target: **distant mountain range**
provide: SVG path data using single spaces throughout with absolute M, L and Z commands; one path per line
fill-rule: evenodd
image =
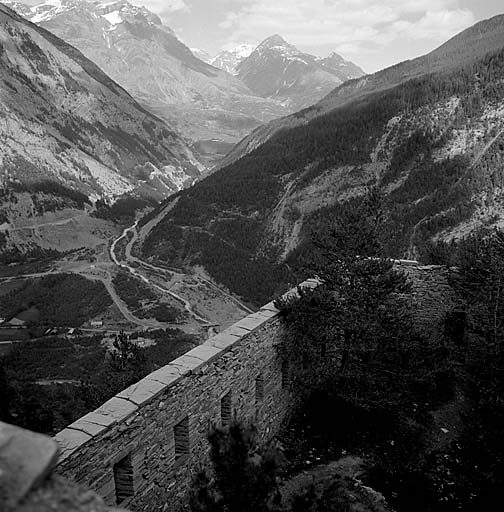
M 160 199 L 193 182 L 204 169 L 182 138 L 167 124 L 140 105 L 119 85 L 77 50 L 46 30 L 26 20 L 4 5 L 0 4 L 0 94 L 2 106 L 0 113 L 0 186 L 12 182 L 27 184 L 51 180 L 92 197 L 111 197 L 133 192 Z
M 238 77 L 253 92 L 261 97 L 271 99 L 294 111 L 310 106 L 345 81 L 363 76 L 365 72 L 356 65 L 334 52 L 324 59 L 301 51 L 284 40 L 280 35 L 276 34 L 262 41 L 258 46 L 243 44 L 232 49 L 224 51 L 212 58 L 204 51 L 195 49 L 193 53 L 210 64 Z
M 7 4 L 31 21 L 45 28 L 78 49 L 130 93 L 145 107 L 167 120 L 170 125 L 193 144 L 193 148 L 209 166 L 231 149 L 232 145 L 262 124 L 314 103 L 343 80 L 363 73 L 357 67 L 340 59 L 336 69 L 328 62 L 332 59 L 322 59 L 299 52 L 286 43 L 281 43 L 288 49 L 289 57 L 281 61 L 286 49 L 272 47 L 259 55 L 252 45 L 243 45 L 212 58 L 202 50 L 190 49 L 179 40 L 172 30 L 164 25 L 158 16 L 143 7 L 137 7 L 124 0 L 103 2 L 82 0 L 50 0 L 32 7 L 6 0 Z M 277 92 L 264 90 L 262 84 L 273 79 Z M 278 88 L 281 73 L 285 73 L 289 83 Z M 257 48 L 263 48 L 268 44 L 269 38 Z M 240 73 L 238 66 L 244 67 Z M 270 75 L 273 68 L 276 74 Z
M 504 14 L 479 23 L 455 37 L 430 54 L 342 84 L 314 106 L 258 129 L 237 147 L 227 166 L 179 194 L 176 205 L 150 233 L 143 245 L 143 257 L 162 260 L 174 265 L 203 265 L 214 278 L 242 297 L 260 304 L 275 296 L 288 284 L 299 279 L 291 272 L 303 268 L 304 257 L 312 253 L 311 233 L 323 234 L 330 231 L 343 203 L 358 201 L 370 188 L 377 187 L 384 197 L 383 243 L 389 256 L 428 259 L 436 252 L 432 242 L 462 237 L 480 227 L 504 227 Z
M 3 25 L 1 66 L 4 79 L 0 84 L 4 108 L 0 133 L 4 141 L 0 153 L 2 164 L 2 182 L 13 180 L 28 182 L 50 179 L 93 197 L 114 197 L 135 191 L 148 196 L 161 198 L 193 182 L 216 157 L 222 156 L 234 141 L 262 122 L 291 110 L 274 98 L 262 98 L 263 91 L 253 92 L 240 78 L 206 63 L 194 55 L 157 16 L 143 7 L 134 6 L 124 0 L 108 2 L 77 0 L 50 0 L 32 7 L 6 0 L 1 11 Z M 247 44 L 228 52 L 240 67 L 268 47 L 275 54 L 274 36 L 254 49 Z M 299 52 L 282 40 L 278 47 L 287 45 L 291 56 Z M 218 57 L 224 63 L 224 53 Z
M 19 10 L 28 19 L 51 32 L 78 49 L 131 94 L 145 107 L 167 120 L 173 128 L 190 141 L 209 141 L 216 139 L 232 144 L 262 123 L 286 114 L 288 110 L 275 101 L 262 98 L 250 91 L 246 85 L 237 78 L 198 59 L 176 36 L 171 29 L 163 25 L 159 17 L 145 8 L 135 6 L 124 0 L 102 2 L 79 0 L 51 0 L 28 9 L 24 6 Z
M 358 66 L 345 60 L 335 53 L 324 59 L 299 51 L 296 47 L 288 43 L 280 35 L 274 35 L 265 40 L 247 57 L 242 60 L 236 67 L 237 75 L 251 90 L 262 97 L 276 100 L 290 109 L 297 111 L 310 105 L 327 94 L 337 86 L 350 79 L 363 76 L 364 72 Z

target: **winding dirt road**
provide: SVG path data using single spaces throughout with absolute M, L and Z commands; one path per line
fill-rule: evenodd
M 118 266 L 126 270 L 136 277 L 140 279 L 150 286 L 160 291 L 169 295 L 184 305 L 184 309 L 197 321 L 206 327 L 211 327 L 216 325 L 206 318 L 195 312 L 190 302 L 186 299 L 173 291 L 171 288 L 163 286 L 147 278 L 139 269 L 151 270 L 161 275 L 166 275 L 167 269 L 153 265 L 138 258 L 132 254 L 132 248 L 139 238 L 139 232 L 138 227 L 139 221 L 137 220 L 134 224 L 124 229 L 123 233 L 111 244 L 110 251 L 110 256 L 113 262 Z M 213 282 L 198 274 L 192 275 L 191 273 L 191 278 L 212 288 L 215 292 L 234 303 L 234 304 L 247 313 L 253 313 L 254 311 L 230 294 L 224 291 Z M 163 209 L 157 216 L 142 227 L 143 235 L 144 236 L 167 215 L 176 204 L 179 198 L 176 198 Z M 125 261 L 120 261 L 116 254 L 117 244 L 123 240 L 128 238 L 131 233 L 132 236 L 128 241 L 125 248 Z M 171 278 L 178 277 L 182 280 L 187 277 L 187 274 L 170 270 Z M 137 267 L 132 266 L 134 263 Z

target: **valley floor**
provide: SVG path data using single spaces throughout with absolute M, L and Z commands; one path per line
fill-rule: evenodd
M 49 268 L 34 272 L 23 270 L 15 276 L 16 266 L 5 268 L 4 277 L 0 277 L 0 293 L 7 293 L 16 281 L 36 280 L 50 275 L 61 274 L 74 274 L 103 284 L 114 303 L 107 311 L 89 320 L 81 328 L 96 332 L 105 332 L 123 329 L 127 331 L 142 331 L 148 329 L 177 328 L 187 333 L 198 335 L 202 340 L 217 331 L 223 330 L 251 311 L 247 306 L 211 281 L 202 268 L 190 272 L 179 269 L 171 269 L 155 266 L 132 255 L 132 250 L 140 235 L 144 237 L 159 218 L 139 229 L 137 221 L 120 233 L 110 225 L 105 229 L 97 229 L 97 220 L 90 217 L 91 212 L 69 211 L 36 218 L 9 227 L 9 231 L 31 241 L 39 237 L 44 238 L 48 247 L 62 249 L 57 241 L 68 231 L 79 232 L 78 243 L 89 241 L 89 246 L 79 249 L 66 245 L 63 250 L 69 251 L 64 256 L 51 262 Z M 159 304 L 165 304 L 180 311 L 180 316 L 174 321 L 161 321 L 146 314 L 140 315 L 128 305 L 128 297 L 121 297 L 114 285 L 114 277 L 121 271 L 126 272 L 135 280 L 144 285 L 156 295 Z

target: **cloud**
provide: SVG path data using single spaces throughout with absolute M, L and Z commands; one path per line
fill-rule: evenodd
M 427 11 L 421 18 L 414 22 L 403 21 L 399 21 L 393 24 L 392 29 L 403 35 L 407 35 L 412 38 L 420 39 L 439 38 L 441 34 L 442 38 L 458 32 L 462 29 L 474 23 L 474 19 L 471 13 L 465 10 L 458 9 L 451 11 L 446 10 L 440 11 Z
M 463 29 L 474 23 L 474 17 L 471 11 L 461 8 L 459 0 L 260 0 L 230 0 L 231 7 L 220 24 L 220 28 L 226 32 L 226 42 L 233 41 L 259 40 L 277 32 L 296 45 L 307 47 L 318 47 L 330 45 L 338 49 L 346 48 L 346 53 L 378 52 L 384 47 L 395 43 L 406 44 L 422 41 L 434 44 L 439 44 Z

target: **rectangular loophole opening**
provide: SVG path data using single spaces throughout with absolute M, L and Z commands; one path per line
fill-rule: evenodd
M 134 496 L 134 485 L 133 470 L 131 454 L 129 454 L 118 462 L 114 464 L 113 468 L 116 500 L 116 504 L 118 505 L 128 498 Z
M 264 398 L 264 379 L 261 374 L 256 378 L 255 383 L 255 398 L 256 404 L 258 404 L 262 402 Z
M 289 361 L 287 360 L 283 360 L 281 370 L 281 384 L 283 389 L 284 389 L 288 388 L 290 381 L 290 368 Z
M 227 426 L 231 423 L 232 409 L 232 395 L 229 391 L 221 400 L 221 422 L 223 426 Z
M 178 423 L 174 428 L 175 454 L 175 460 L 176 460 L 185 455 L 188 455 L 190 447 L 189 444 L 189 422 L 188 417 L 186 417 Z

